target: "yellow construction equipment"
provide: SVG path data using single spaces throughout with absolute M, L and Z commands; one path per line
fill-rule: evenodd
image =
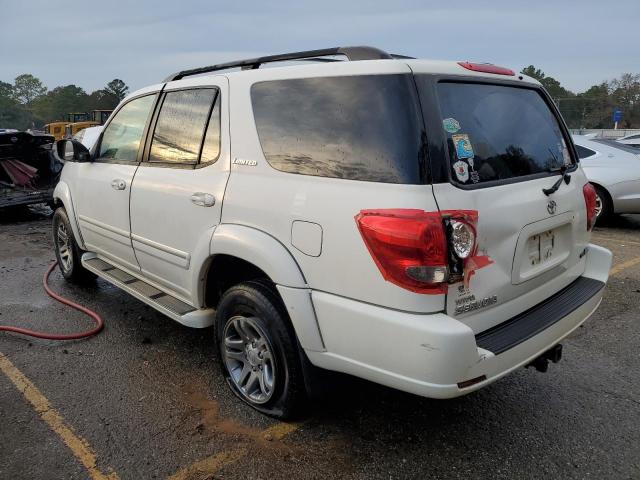
M 58 121 L 56 122 L 52 122 L 44 125 L 44 129 L 45 133 L 49 134 L 54 136 L 56 141 L 65 138 L 65 128 L 68 123 L 64 121 Z

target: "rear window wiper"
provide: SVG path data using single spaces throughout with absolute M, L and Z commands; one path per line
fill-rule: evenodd
M 560 172 L 561 176 L 550 188 L 546 188 L 542 189 L 543 193 L 548 196 L 554 193 L 558 190 L 561 185 L 563 181 L 568 185 L 570 183 L 571 177 L 568 171 L 569 167 L 564 163 L 561 167 L 555 167 L 547 169 L 547 171 L 553 173 Z M 557 164 L 558 163 L 557 158 L 550 148 L 549 151 Z

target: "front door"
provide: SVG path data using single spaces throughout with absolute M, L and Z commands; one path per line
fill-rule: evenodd
M 77 165 L 78 175 L 72 194 L 81 232 L 87 250 L 95 252 L 120 265 L 135 270 L 139 269 L 130 239 L 129 202 L 132 181 L 138 166 L 139 147 L 156 98 L 156 94 L 150 94 L 131 100 L 120 108 L 105 129 L 94 161 Z
M 227 78 L 221 77 L 215 80 L 193 79 L 176 81 L 166 85 L 158 112 L 152 122 L 143 160 L 134 179 L 131 198 L 131 226 L 133 246 L 143 274 L 177 297 L 190 303 L 198 280 L 199 268 L 208 256 L 210 239 L 214 229 L 220 220 L 223 196 L 229 173 L 229 157 L 227 101 Z

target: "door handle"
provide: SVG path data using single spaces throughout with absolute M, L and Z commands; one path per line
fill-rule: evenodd
M 213 206 L 215 203 L 215 197 L 209 193 L 201 192 L 196 192 L 191 195 L 191 202 L 196 205 L 200 206 L 209 207 Z
M 120 179 L 113 179 L 110 186 L 116 190 L 124 190 L 126 187 L 126 183 L 124 180 Z

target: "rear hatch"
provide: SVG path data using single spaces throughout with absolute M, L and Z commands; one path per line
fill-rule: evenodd
M 477 235 L 477 253 L 466 262 L 464 279 L 448 288 L 446 312 L 466 323 L 477 333 L 502 322 L 541 302 L 579 277 L 584 270 L 584 253 L 589 238 L 583 192 L 584 176 L 575 163 L 575 154 L 565 126 L 544 91 L 532 84 L 488 79 L 450 79 L 417 73 L 416 77 L 429 137 L 434 194 L 440 210 L 474 210 L 478 212 Z M 568 184 L 562 181 L 556 191 L 548 195 L 543 192 L 562 179 L 561 170 L 572 177 Z

